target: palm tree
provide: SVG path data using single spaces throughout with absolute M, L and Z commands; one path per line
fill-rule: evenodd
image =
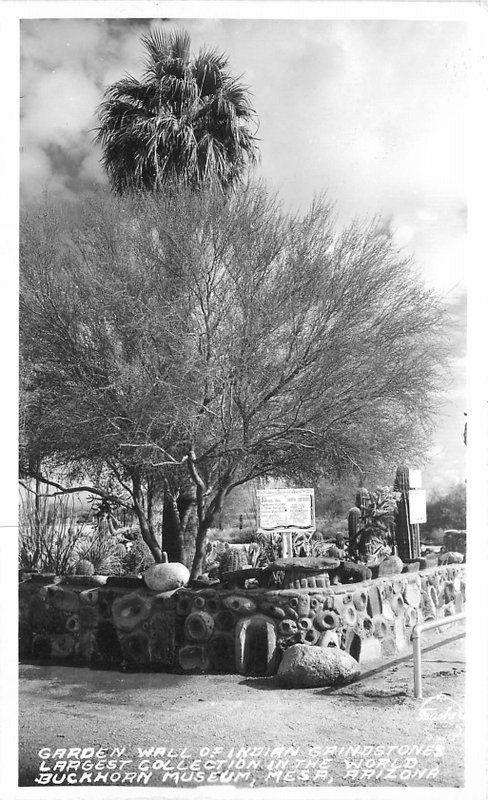
M 255 164 L 257 157 L 256 140 L 250 130 L 255 118 L 247 88 L 229 74 L 227 56 L 205 47 L 193 58 L 190 53 L 190 35 L 185 31 L 164 32 L 158 29 L 140 38 L 148 54 L 141 81 L 129 75 L 107 88 L 99 110 L 100 125 L 95 135 L 103 150 L 103 162 L 114 191 L 118 194 L 144 190 L 158 191 L 165 184 L 177 181 L 195 188 L 215 179 L 225 191 L 242 178 L 248 165 Z

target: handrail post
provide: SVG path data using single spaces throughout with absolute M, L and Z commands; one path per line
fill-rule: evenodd
M 415 637 L 416 630 L 418 626 L 417 625 L 412 634 L 413 642 L 414 673 L 414 698 L 422 698 L 422 683 L 421 660 L 421 631 Z
M 414 698 L 422 698 L 422 683 L 421 660 L 421 636 L 424 630 L 442 627 L 447 624 L 451 624 L 466 618 L 466 612 L 456 614 L 444 617 L 440 619 L 435 619 L 420 623 L 415 626 L 412 633 L 414 670 Z

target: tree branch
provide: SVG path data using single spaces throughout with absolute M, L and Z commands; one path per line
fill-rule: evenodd
M 30 476 L 51 487 L 58 489 L 58 491 L 43 496 L 48 497 L 52 497 L 65 494 L 80 493 L 84 492 L 96 495 L 126 508 L 131 509 L 132 505 L 125 502 L 116 496 L 96 487 L 84 485 L 72 487 L 64 487 L 60 484 L 47 478 L 39 473 L 32 473 Z

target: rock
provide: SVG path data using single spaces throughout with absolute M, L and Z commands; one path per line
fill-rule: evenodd
M 403 617 L 397 617 L 394 622 L 394 630 L 395 644 L 398 651 L 400 652 L 405 649 L 407 645 L 407 641 L 405 635 L 405 626 Z
M 395 618 L 395 614 L 391 605 L 389 601 L 385 601 L 383 604 L 383 610 L 382 612 L 383 616 L 387 621 L 392 622 Z
M 378 577 L 381 577 L 394 574 L 401 573 L 403 568 L 403 563 L 401 559 L 397 556 L 389 556 L 381 562 L 378 566 Z
M 441 565 L 462 563 L 464 559 L 464 555 L 458 552 L 454 552 L 450 551 L 450 552 L 443 553 L 439 556 L 438 560 L 438 564 Z
M 179 650 L 178 658 L 181 669 L 185 671 L 206 672 L 210 669 L 210 661 L 205 649 L 201 646 L 195 645 L 187 645 Z
M 220 578 L 220 582 L 228 588 L 244 588 L 247 581 L 251 579 L 256 579 L 259 584 L 267 575 L 266 571 L 262 568 L 252 568 L 251 565 L 237 570 L 222 572 Z
M 373 617 L 377 615 L 381 615 L 383 610 L 383 600 L 382 595 L 380 589 L 377 585 L 374 585 L 369 588 L 368 597 L 367 610 L 369 615 Z
M 405 626 L 409 628 L 414 628 L 418 621 L 418 612 L 417 607 L 407 606 L 405 608 L 405 613 L 404 618 L 405 622 Z
M 374 637 L 363 639 L 361 650 L 361 664 L 379 661 L 381 658 L 381 640 Z
M 410 583 L 405 587 L 404 592 L 404 599 L 407 604 L 412 607 L 417 608 L 419 607 L 421 600 L 421 593 L 419 587 L 415 584 Z
M 421 601 L 420 608 L 423 620 L 428 621 L 436 617 L 435 605 L 432 598 L 431 593 L 427 591 L 421 591 Z
M 353 595 L 353 601 L 355 608 L 359 611 L 363 611 L 366 609 L 368 598 L 368 593 L 364 590 L 357 590 Z
M 34 573 L 30 573 L 30 579 L 33 583 L 44 584 L 53 584 L 61 582 L 61 577 L 51 573 L 47 574 L 37 573 L 32 572 Z
M 414 573 L 419 571 L 420 565 L 420 561 L 417 561 L 409 563 L 404 563 L 402 573 Z
M 79 598 L 78 594 L 71 590 L 64 589 L 57 585 L 50 587 L 48 597 L 51 605 L 60 610 L 73 612 L 78 610 L 79 606 Z
M 327 630 L 320 634 L 317 643 L 317 645 L 321 647 L 332 647 L 339 648 L 340 644 L 339 637 L 336 631 L 332 630 Z
M 360 670 L 358 662 L 347 653 L 336 647 L 323 647 L 295 644 L 285 650 L 277 674 L 278 678 L 283 685 L 292 688 L 301 688 L 340 685 L 350 682 L 359 676 Z
M 239 614 L 246 615 L 254 613 L 256 610 L 256 603 L 251 598 L 240 595 L 231 595 L 224 598 L 222 602 L 225 607 L 234 612 Z
M 293 558 L 281 558 L 277 559 L 272 563 L 268 565 L 267 570 L 273 572 L 281 570 L 281 571 L 290 572 L 296 570 L 304 573 L 326 571 L 339 567 L 340 563 L 337 558 L 319 557 L 295 557 Z
M 120 630 L 126 632 L 130 632 L 143 623 L 149 615 L 150 611 L 150 605 L 145 597 L 134 592 L 129 594 L 125 594 L 116 599 L 112 606 L 112 616 L 115 626 Z
M 391 596 L 390 600 L 390 604 L 396 616 L 402 615 L 404 610 L 405 605 L 403 597 L 400 593 L 396 593 Z
M 143 574 L 143 578 L 144 582 L 149 589 L 159 592 L 164 592 L 182 587 L 188 584 L 190 577 L 190 573 L 186 566 L 178 562 L 170 562 L 168 563 L 159 563 L 151 565 Z
M 106 584 L 106 578 L 101 584 L 100 580 L 100 576 L 88 575 L 67 575 L 69 576 L 64 576 L 60 582 L 61 585 L 68 585 L 77 586 L 88 589 L 102 585 Z
M 343 625 L 352 627 L 356 625 L 358 620 L 356 608 L 351 604 L 345 604 L 341 612 L 341 617 Z
M 203 642 L 208 640 L 212 635 L 215 623 L 213 617 L 205 611 L 191 613 L 186 619 L 184 627 L 186 638 L 190 640 L 191 643 L 196 642 Z
M 108 587 L 139 588 L 143 588 L 143 584 L 142 577 L 137 575 L 126 574 L 128 575 L 120 575 L 108 576 L 105 585 Z
M 395 638 L 390 635 L 383 638 L 381 642 L 381 652 L 383 657 L 388 658 L 393 657 L 398 652 Z
M 342 561 L 337 570 L 332 573 L 331 577 L 338 578 L 340 583 L 344 584 L 351 582 L 355 583 L 370 580 L 372 577 L 372 571 L 364 564 L 360 564 L 345 560 L 347 561 Z
M 333 630 L 338 628 L 341 622 L 341 618 L 338 613 L 334 610 L 324 610 L 326 611 L 321 611 L 315 616 L 314 623 L 317 628 L 321 631 Z
M 52 648 L 51 653 L 54 658 L 61 658 L 59 659 L 67 658 L 73 654 L 75 645 L 74 638 L 68 634 L 57 634 L 52 637 L 51 642 L 51 646 Z

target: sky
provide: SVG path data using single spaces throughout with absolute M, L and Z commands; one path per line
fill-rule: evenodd
M 460 21 L 304 20 L 226 20 L 212 19 L 158 20 L 47 19 L 21 21 L 21 199 L 27 201 L 45 193 L 70 198 L 106 182 L 93 132 L 97 123 L 96 110 L 106 86 L 128 73 L 138 76 L 142 73 L 144 54 L 138 37 L 150 27 L 187 28 L 195 52 L 205 43 L 227 53 L 231 70 L 249 86 L 259 122 L 260 165 L 255 170 L 290 208 L 306 209 L 315 194 L 325 191 L 336 204 L 339 225 L 353 218 L 382 214 L 402 251 L 413 256 L 426 282 L 442 293 L 454 317 L 451 335 L 454 350 L 447 393 L 439 407 L 437 430 L 423 470 L 425 486 L 432 490 L 465 478 L 465 449 L 462 438 L 465 411 L 466 224 L 469 50 L 466 26 Z

